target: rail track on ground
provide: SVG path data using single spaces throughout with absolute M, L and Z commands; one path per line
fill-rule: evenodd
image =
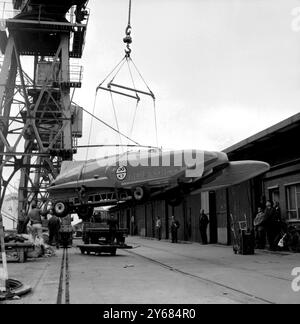
M 60 272 L 59 283 L 57 298 L 57 304 L 70 304 L 70 275 L 69 260 L 69 256 L 68 249 L 64 247 L 63 254 L 61 264 Z
M 129 251 L 127 250 L 126 252 L 131 255 L 141 258 L 148 261 L 149 262 L 161 267 L 167 270 L 181 275 L 187 277 L 212 285 L 219 287 L 224 288 L 235 293 L 237 293 L 245 297 L 250 298 L 250 300 L 257 301 L 261 303 L 271 304 L 275 304 L 274 302 L 260 297 L 244 291 L 221 283 L 217 281 L 210 279 L 185 271 L 184 271 L 160 261 L 153 258 L 148 257 L 133 251 Z
M 182 253 L 171 251 L 160 247 L 156 247 L 150 246 L 146 244 L 139 244 L 139 246 L 140 246 L 153 249 L 164 252 L 169 253 L 183 257 L 196 260 L 199 261 L 205 261 L 210 263 L 208 264 L 212 264 L 216 266 L 220 266 L 224 267 L 228 269 L 238 269 L 247 272 L 249 272 L 249 269 L 241 266 L 237 266 L 233 267 L 229 265 L 231 264 L 226 264 L 222 262 L 215 260 L 208 260 L 194 256 L 190 255 L 188 256 Z M 284 278 L 285 277 L 276 276 L 269 274 L 262 274 L 266 277 L 275 278 L 283 281 L 290 282 L 290 279 Z

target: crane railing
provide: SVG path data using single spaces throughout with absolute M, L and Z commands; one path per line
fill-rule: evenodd
M 50 11 L 45 9 L 50 9 L 45 5 L 36 5 L 24 6 L 22 10 L 20 9 L 15 9 L 13 3 L 8 1 L 0 1 L 0 20 L 4 21 L 8 19 L 12 19 L 20 15 L 18 19 L 26 19 L 38 21 L 60 21 L 74 25 L 87 25 L 89 19 L 90 11 L 87 9 L 77 13 L 76 6 L 72 6 L 68 12 L 64 12 L 65 7 L 59 6 L 52 6 Z

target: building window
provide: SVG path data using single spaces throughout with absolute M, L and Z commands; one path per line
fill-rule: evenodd
M 287 192 L 287 205 L 288 219 L 292 220 L 296 220 L 300 219 L 300 184 L 296 184 L 298 185 L 293 185 L 289 186 L 286 188 Z

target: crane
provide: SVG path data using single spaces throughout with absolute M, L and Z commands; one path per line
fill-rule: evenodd
M 7 184 L 17 172 L 21 170 L 19 194 L 19 212 L 33 199 L 44 200 L 46 193 L 45 189 L 50 181 L 57 175 L 62 161 L 71 160 L 75 152 L 73 148 L 76 138 L 80 137 L 82 125 L 78 124 L 81 120 L 82 110 L 72 103 L 72 90 L 81 87 L 82 73 L 82 66 L 72 65 L 71 59 L 80 59 L 82 55 L 89 14 L 86 0 L 59 0 L 51 1 L 33 0 L 21 1 L 13 0 L 11 4 L 17 14 L 5 21 L 5 25 L 0 32 L 0 47 L 4 58 L 0 75 L 0 155 L 1 191 L 0 208 L 4 197 Z M 30 60 L 32 68 L 28 74 L 23 67 L 22 60 L 25 55 Z M 9 176 L 4 180 L 3 171 L 8 166 L 11 170 Z
M 74 59 L 79 60 L 83 54 L 85 39 L 89 19 L 88 0 L 13 0 L 4 3 L 2 17 L 9 16 L 1 21 L 0 28 L 0 49 L 2 56 L 0 79 L 0 207 L 1 211 L 7 187 L 16 174 L 20 174 L 19 197 L 19 204 L 18 209 L 20 214 L 22 209 L 26 209 L 32 200 L 44 201 L 47 197 L 46 189 L 50 182 L 59 172 L 61 163 L 72 159 L 75 152 L 74 145 L 82 135 L 82 109 L 72 103 L 74 90 L 81 87 L 82 73 L 82 66 L 73 64 Z M 0 212 L 0 234 L 3 253 L 3 226 L 2 217 Z

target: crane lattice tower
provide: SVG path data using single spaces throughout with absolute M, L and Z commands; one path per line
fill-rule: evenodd
M 34 198 L 40 201 L 47 200 L 47 187 L 51 181 L 59 172 L 62 160 L 72 160 L 78 138 L 82 136 L 82 109 L 71 102 L 74 89 L 81 87 L 82 77 L 82 67 L 78 64 L 73 64 L 73 60 L 79 60 L 82 56 L 89 15 L 86 0 L 13 0 L 3 5 L 3 10 L 7 12 L 10 4 L 11 18 L 3 19 L 0 28 L 0 47 L 3 57 L 0 79 L 0 168 L 1 186 L 0 209 L 1 209 L 7 186 L 16 173 L 20 171 L 19 202 L 19 216 L 22 209 L 26 208 Z

